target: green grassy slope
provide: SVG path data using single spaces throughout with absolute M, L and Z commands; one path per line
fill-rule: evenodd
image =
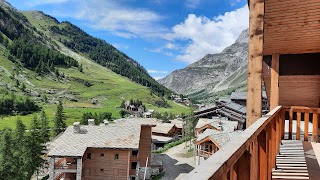
M 59 99 L 63 101 L 68 125 L 80 120 L 83 112 L 111 112 L 114 118 L 119 118 L 120 105 L 122 100 L 141 99 L 148 109 L 154 109 L 160 112 L 171 112 L 175 114 L 186 113 L 190 112 L 189 108 L 179 105 L 169 101 L 171 108 L 159 108 L 155 106 L 153 102 L 160 98 L 150 94 L 150 90 L 146 87 L 133 82 L 127 78 L 123 77 L 100 65 L 83 55 L 74 52 L 64 46 L 47 32 L 45 27 L 56 22 L 51 18 L 44 16 L 30 16 L 31 12 L 24 12 L 29 21 L 38 31 L 42 31 L 47 37 L 51 39 L 57 44 L 59 51 L 74 58 L 83 65 L 83 72 L 79 72 L 78 68 L 70 68 L 58 67 L 59 71 L 65 75 L 65 78 L 58 78 L 51 74 L 44 77 L 40 77 L 34 72 L 22 67 L 19 67 L 8 59 L 9 52 L 4 46 L 0 45 L 0 96 L 1 90 L 8 89 L 8 85 L 17 94 L 26 95 L 24 92 L 14 87 L 15 82 L 10 78 L 15 70 L 15 73 L 20 82 L 25 84 L 27 88 L 35 92 L 39 93 L 39 97 L 33 97 L 38 103 L 42 105 L 50 120 L 53 121 L 54 115 L 56 108 L 55 102 Z M 0 117 L 0 130 L 5 127 L 14 128 L 17 116 Z M 30 114 L 26 116 L 21 116 L 21 118 L 28 127 L 34 114 Z M 48 103 L 43 101 L 44 95 L 48 99 Z M 93 99 L 97 100 L 98 104 L 92 104 Z M 88 83 L 92 86 L 86 86 L 84 82 Z M 47 92 L 48 90 L 53 91 L 53 94 Z

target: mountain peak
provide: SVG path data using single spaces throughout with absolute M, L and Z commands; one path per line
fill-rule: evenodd
M 248 33 L 249 29 L 244 29 L 246 30 L 243 30 L 235 42 L 236 43 L 248 43 Z

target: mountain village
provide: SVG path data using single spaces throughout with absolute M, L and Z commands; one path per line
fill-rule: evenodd
M 275 0 L 248 0 L 249 18 L 249 28 L 242 31 L 236 41 L 219 53 L 206 55 L 199 60 L 156 81 L 148 73 L 139 63 L 105 41 L 91 36 L 70 22 L 60 22 L 55 18 L 38 11 L 19 11 L 4 0 L 0 0 L 0 175 L 0 179 L 21 180 L 27 179 L 38 180 L 202 180 L 238 179 L 242 180 L 319 179 L 320 167 L 320 146 L 319 141 L 320 115 L 320 30 L 319 32 L 320 5 L 319 1 Z

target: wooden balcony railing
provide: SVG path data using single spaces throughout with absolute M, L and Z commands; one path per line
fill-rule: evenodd
M 289 112 L 289 119 L 288 138 L 292 139 L 292 127 L 294 117 L 297 117 L 297 122 L 301 121 L 301 114 L 303 114 L 306 125 L 304 127 L 304 140 L 308 140 L 308 127 L 309 117 L 312 116 L 313 123 L 312 140 L 318 142 L 318 116 L 320 109 L 318 108 L 296 107 L 284 107 L 278 106 L 270 112 L 259 119 L 242 133 L 239 137 L 234 139 L 224 146 L 217 152 L 188 174 L 185 179 L 210 179 L 214 180 L 237 179 L 251 180 L 261 179 L 259 180 L 271 179 L 272 169 L 275 168 L 276 162 L 276 157 L 278 153 L 281 140 L 284 138 L 285 132 L 285 126 L 286 112 Z M 297 134 L 299 131 L 300 123 L 297 123 Z
M 56 164 L 55 167 L 55 169 L 77 169 L 77 164 Z
M 203 150 L 196 150 L 198 151 L 198 155 L 204 157 L 208 158 L 209 157 L 215 153 L 213 153 Z

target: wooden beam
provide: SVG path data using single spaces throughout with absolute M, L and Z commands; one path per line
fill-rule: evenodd
M 279 105 L 279 70 L 279 54 L 274 54 L 272 55 L 271 72 L 271 77 L 270 100 L 270 111 Z
M 293 109 L 291 108 L 289 112 L 289 127 L 288 136 L 290 137 L 288 137 L 291 141 L 292 139 L 292 131 L 293 127 L 292 129 L 293 121 Z
M 304 115 L 304 141 L 308 141 L 308 133 L 309 119 L 309 111 L 306 111 Z
M 246 126 L 247 128 L 262 116 L 262 72 L 263 50 L 263 33 L 264 11 L 264 1 L 260 0 L 251 0 L 250 3 L 250 8 L 249 31 L 248 56 L 248 69 L 247 102 L 247 112 L 246 117 L 247 115 Z
M 313 113 L 313 127 L 312 138 L 312 142 L 316 142 L 317 144 L 318 140 L 318 114 L 315 110 Z
M 300 128 L 301 124 L 301 112 L 297 112 L 297 121 L 296 136 L 296 140 L 300 140 L 300 136 L 301 126 Z

